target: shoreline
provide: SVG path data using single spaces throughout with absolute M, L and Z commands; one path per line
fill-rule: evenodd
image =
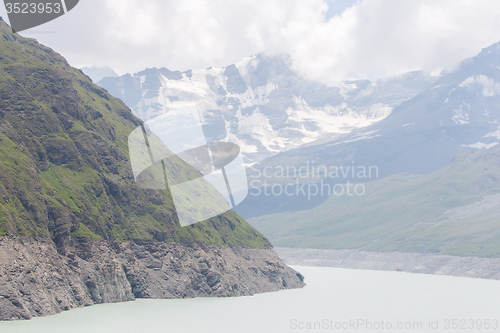
M 411 273 L 418 273 L 489 279 L 500 280 L 500 258 L 463 257 L 446 255 L 438 255 L 426 253 L 380 252 L 372 252 L 349 249 L 334 250 L 330 249 L 291 248 L 283 247 L 274 247 L 275 251 L 286 265 L 302 266 L 332 267 L 370 270 L 399 271 Z

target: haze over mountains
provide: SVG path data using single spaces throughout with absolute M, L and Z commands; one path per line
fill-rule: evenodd
M 416 251 L 466 255 L 497 256 L 500 250 L 495 247 L 498 181 L 495 165 L 499 149 L 455 157 L 496 146 L 500 141 L 500 42 L 485 48 L 477 56 L 463 61 L 459 67 L 439 77 L 416 72 L 374 82 L 364 81 L 344 82 L 336 87 L 330 87 L 303 79 L 291 69 L 286 57 L 269 57 L 258 55 L 222 69 L 209 69 L 182 73 L 153 69 L 117 78 L 106 78 L 99 83 L 111 92 L 128 100 L 137 116 L 147 120 L 185 101 L 197 101 L 204 105 L 205 132 L 214 140 L 238 142 L 251 164 L 250 180 L 268 180 L 267 184 L 257 182 L 258 195 L 251 195 L 235 209 L 279 245 L 284 246 L 339 248 L 358 248 L 383 251 Z M 263 192 L 276 184 L 281 186 L 298 181 L 302 183 L 317 183 L 321 178 L 330 185 L 347 182 L 367 183 L 364 196 L 340 197 L 325 195 L 276 195 Z M 377 168 L 376 177 L 361 179 L 349 171 L 334 180 L 325 174 L 303 179 L 297 178 L 263 177 L 263 171 L 290 167 L 296 169 L 313 166 Z
M 394 107 L 430 86 L 437 78 L 422 72 L 412 72 L 396 77 L 372 82 L 365 80 L 341 82 L 335 87 L 305 79 L 292 69 L 289 57 L 285 55 L 269 56 L 259 54 L 223 68 L 211 68 L 181 72 L 160 68 L 147 69 L 133 75 L 127 74 L 120 77 L 102 79 L 98 84 L 106 89 L 114 96 L 122 99 L 138 117 L 145 121 L 188 103 L 196 103 L 203 114 L 204 131 L 209 141 L 229 141 L 239 145 L 247 162 L 251 164 L 278 153 L 321 138 L 328 138 L 373 124 L 389 115 Z
M 329 179 L 333 182 L 344 183 L 348 180 L 363 184 L 366 191 L 361 195 L 335 195 L 316 201 L 316 205 L 286 206 L 287 197 L 280 197 L 282 206 L 267 207 L 267 212 L 261 208 L 250 221 L 276 244 L 282 246 L 328 248 L 353 248 L 371 251 L 431 252 L 441 254 L 496 257 L 500 256 L 498 224 L 500 207 L 500 145 L 500 42 L 482 50 L 480 54 L 464 61 L 459 68 L 439 78 L 430 88 L 395 108 L 391 115 L 378 123 L 329 142 L 299 148 L 274 156 L 255 167 L 261 170 L 279 165 L 299 165 L 312 160 L 318 165 L 350 166 L 354 160 L 357 165 L 372 165 L 378 167 L 380 179 L 357 179 L 349 174 L 341 179 Z M 246 203 L 246 213 L 264 201 L 262 197 Z
M 349 173 L 339 179 L 325 178 L 325 182 L 337 183 L 370 181 L 399 173 L 426 174 L 436 171 L 448 165 L 457 154 L 494 146 L 499 143 L 500 107 L 500 42 L 482 50 L 480 54 L 464 61 L 457 69 L 440 77 L 429 87 L 416 96 L 396 107 L 388 117 L 375 124 L 325 142 L 320 140 L 273 156 L 252 167 L 258 170 L 272 169 L 278 166 L 299 168 L 309 165 L 332 167 L 376 167 L 378 172 L 376 177 L 360 179 Z M 312 198 L 301 196 L 259 196 L 248 197 L 238 208 L 238 212 L 247 218 L 292 210 L 309 209 L 324 202 L 328 196 L 317 195 Z M 318 177 L 307 182 L 320 182 Z M 273 180 L 268 180 L 269 186 L 273 186 Z
M 298 148 L 273 157 L 262 163 L 262 165 L 293 165 L 300 155 L 300 161 L 315 161 L 316 165 L 334 165 L 351 164 L 352 160 L 358 165 L 374 165 L 379 167 L 380 177 L 403 172 L 422 174 L 433 172 L 447 165 L 456 154 L 472 151 L 476 149 L 492 147 L 500 142 L 500 42 L 486 48 L 477 56 L 463 61 L 459 68 L 437 79 L 432 86 L 423 91 L 418 95 L 396 107 L 390 116 L 376 124 L 353 132 L 325 143 Z
M 91 78 L 94 83 L 95 83 L 101 80 L 102 78 L 107 77 L 116 77 L 118 76 L 114 70 L 108 67 L 94 66 L 90 66 L 92 67 L 86 67 L 80 68 L 83 72 Z
M 365 190 L 362 196 L 344 194 L 340 196 L 333 195 L 320 205 L 311 209 L 296 211 L 288 211 L 256 217 L 248 220 L 269 238 L 275 246 L 342 249 L 349 248 L 370 251 L 428 252 L 437 254 L 496 257 L 500 256 L 500 146 L 496 146 L 488 150 L 478 150 L 471 154 L 467 153 L 457 156 L 449 166 L 428 175 L 397 174 L 365 184 Z

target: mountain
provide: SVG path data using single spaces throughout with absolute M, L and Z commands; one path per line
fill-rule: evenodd
M 333 185 L 340 182 L 366 182 L 400 173 L 429 174 L 446 166 L 458 154 L 492 147 L 500 142 L 500 42 L 482 50 L 480 54 L 462 62 L 458 68 L 440 77 L 427 89 L 396 107 L 389 116 L 375 124 L 329 140 L 317 141 L 273 156 L 254 166 L 254 170 L 268 170 L 268 174 L 279 168 L 311 169 L 311 165 L 329 168 L 377 169 L 371 177 L 358 177 L 350 172 L 343 176 L 336 178 L 327 177 L 323 180 Z M 322 203 L 329 195 L 317 195 L 312 198 L 276 196 L 250 196 L 236 210 L 246 218 L 291 210 L 309 209 Z M 318 176 L 300 180 L 306 182 L 320 182 Z M 277 180 L 269 180 L 269 187 Z
M 490 149 L 461 154 L 454 158 L 451 164 L 440 170 L 427 175 L 398 174 L 364 184 L 366 189 L 364 195 L 333 195 L 326 201 L 314 209 L 292 212 L 285 212 L 258 217 L 250 220 L 252 224 L 264 233 L 277 246 L 341 249 L 357 249 L 365 251 L 434 253 L 461 256 L 500 257 L 500 145 Z
M 90 66 L 92 67 L 86 67 L 80 68 L 81 71 L 88 76 L 89 76 L 94 83 L 99 81 L 106 77 L 116 77 L 118 76 L 114 70 L 108 67 Z
M 475 57 L 466 60 L 455 70 L 441 77 L 429 88 L 395 108 L 390 116 L 375 124 L 321 144 L 315 144 L 288 151 L 267 160 L 261 165 L 289 165 L 288 161 L 299 158 L 303 161 L 315 161 L 316 165 L 340 165 L 354 161 L 358 165 L 374 165 L 379 167 L 380 177 L 403 172 L 422 174 L 430 173 L 447 165 L 456 154 L 491 147 L 500 141 L 499 129 L 500 119 L 500 42 L 484 49 Z
M 388 117 L 378 123 L 333 140 L 305 146 L 276 155 L 253 167 L 251 178 L 268 180 L 268 194 L 252 197 L 238 209 L 247 217 L 254 213 L 251 223 L 262 230 L 275 245 L 298 247 L 334 248 L 352 248 L 367 251 L 391 251 L 435 253 L 439 254 L 496 257 L 500 255 L 498 226 L 500 182 L 500 151 L 498 131 L 500 120 L 500 42 L 484 49 L 475 57 L 466 60 L 456 69 L 441 77 L 428 89 L 397 107 Z M 276 192 L 297 180 L 313 193 L 310 199 L 301 203 L 294 197 L 269 195 L 274 186 Z M 282 167 L 303 170 L 306 176 L 292 174 L 295 178 L 277 173 Z M 334 190 L 324 195 L 316 195 L 324 188 Z M 366 174 L 372 167 L 373 174 Z
M 193 225 L 180 227 L 169 189 L 145 190 L 134 181 L 127 139 L 133 130 L 143 125 L 122 102 L 91 82 L 80 70 L 71 67 L 62 56 L 33 40 L 14 34 L 8 25 L 0 20 L 0 320 L 11 320 L 51 314 L 72 308 L 100 303 L 132 300 L 136 298 L 171 298 L 205 296 L 236 296 L 303 286 L 302 276 L 284 265 L 273 251 L 268 240 L 232 211 Z M 175 165 L 179 176 L 193 172 L 180 162 Z
M 128 74 L 119 77 L 103 79 L 97 83 L 114 96 L 121 99 L 131 108 L 135 115 L 145 121 L 167 112 L 184 106 L 188 103 L 196 104 L 203 117 L 205 135 L 211 141 L 226 141 L 238 144 L 249 165 L 278 153 L 322 138 L 349 132 L 356 128 L 365 127 L 378 121 L 390 114 L 394 107 L 430 86 L 436 78 L 422 72 L 412 72 L 396 77 L 372 82 L 365 80 L 343 82 L 334 87 L 306 79 L 293 70 L 290 59 L 287 55 L 269 56 L 259 54 L 223 68 L 209 68 L 200 70 L 172 71 L 166 68 L 150 68 L 132 75 Z

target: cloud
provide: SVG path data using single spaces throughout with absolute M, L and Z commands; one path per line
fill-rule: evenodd
M 183 70 L 227 65 L 238 61 L 246 56 L 264 51 L 268 53 L 290 53 L 296 69 L 309 77 L 329 83 L 348 78 L 374 78 L 417 69 L 434 70 L 453 66 L 463 59 L 477 54 L 482 48 L 500 40 L 500 3 L 496 0 L 364 0 L 239 0 L 85 0 L 69 13 L 58 19 L 21 34 L 33 37 L 64 55 L 73 66 L 106 65 L 121 73 L 138 71 L 152 66 Z M 5 10 L 1 8 L 0 15 L 5 16 Z
M 275 39 L 267 38 L 268 44 L 262 45 L 263 49 L 284 50 L 292 55 L 295 66 L 310 77 L 329 82 L 347 78 L 372 78 L 420 69 L 431 71 L 442 68 L 450 68 L 465 58 L 476 54 L 483 48 L 500 40 L 500 3 L 496 1 L 481 0 L 477 1 L 453 0 L 430 1 L 422 0 L 372 0 L 360 2 L 340 14 L 323 23 L 311 7 L 297 6 Z M 253 38 L 262 39 L 261 35 Z

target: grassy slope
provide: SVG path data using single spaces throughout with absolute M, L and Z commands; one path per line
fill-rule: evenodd
M 427 176 L 401 174 L 367 183 L 365 195 L 360 197 L 352 196 L 331 197 L 325 203 L 311 210 L 283 213 L 251 219 L 250 222 L 260 230 L 277 246 L 307 247 L 316 248 L 357 248 L 365 250 L 380 251 L 428 252 L 444 254 L 500 257 L 500 214 L 497 205 L 484 206 L 480 210 L 470 211 L 472 206 L 467 207 L 469 214 L 454 214 L 461 210 L 456 208 L 480 201 L 484 197 L 500 193 L 500 147 L 496 146 L 488 151 L 479 151 L 469 155 L 458 155 L 450 166 Z
M 128 134 L 141 123 L 122 102 L 95 85 L 80 71 L 71 67 L 60 55 L 30 39 L 26 39 L 14 34 L 4 22 L 0 20 L 0 235 L 51 236 L 61 249 L 71 237 L 89 237 L 121 241 L 130 239 L 147 240 L 238 244 L 253 247 L 269 247 L 269 242 L 241 218 L 231 211 L 210 220 L 183 228 L 179 226 L 169 191 L 145 190 L 138 187 L 133 180 L 128 153 Z

